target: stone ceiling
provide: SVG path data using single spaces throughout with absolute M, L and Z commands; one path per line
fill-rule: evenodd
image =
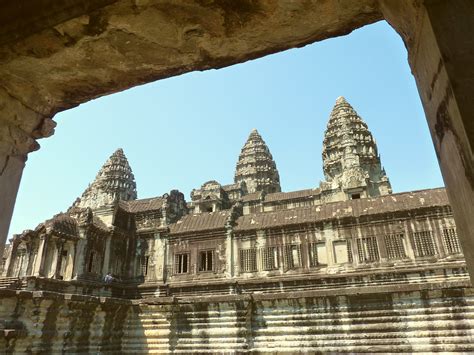
M 332 37 L 346 34 L 359 27 L 383 19 L 375 0 L 341 1 L 337 0 L 303 1 L 210 0 L 194 1 L 175 0 L 163 1 L 131 0 L 67 1 L 58 3 L 50 0 L 41 0 L 44 6 L 36 8 L 28 4 L 28 12 L 24 12 L 26 5 L 8 5 L 11 16 L 16 16 L 14 21 L 4 15 L 5 25 L 0 32 L 0 90 L 42 116 L 50 118 L 56 113 L 92 99 L 138 85 L 190 71 L 218 68 Z M 36 120 L 29 123 L 21 122 L 21 128 L 28 132 L 37 127 L 40 122 Z M 2 114 L 0 120 L 9 118 Z

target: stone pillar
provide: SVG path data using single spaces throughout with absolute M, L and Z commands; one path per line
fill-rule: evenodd
M 13 275 L 12 274 L 13 270 L 13 266 L 16 254 L 16 249 L 18 246 L 18 242 L 17 242 L 14 240 L 13 240 L 9 255 L 8 256 L 5 265 L 4 275 L 8 277 Z
M 4 247 L 6 241 L 18 190 L 28 153 L 39 149 L 39 145 L 35 139 L 51 136 L 54 132 L 55 122 L 39 113 L 33 110 L 14 98 L 7 92 L 0 88 L 0 204 L 0 255 L 2 255 Z
M 171 260 L 171 265 L 170 267 L 169 261 L 170 257 L 173 258 L 170 255 L 169 248 L 169 241 L 168 236 L 161 236 L 163 243 L 163 283 L 167 283 L 170 274 L 172 274 L 172 268 L 174 267 L 174 263 L 173 265 L 174 260 Z
M 155 267 L 154 274 L 153 276 L 155 280 L 160 280 L 160 281 L 164 279 L 165 263 L 165 250 L 164 241 L 161 237 L 159 232 L 154 232 L 154 243 L 153 252 L 152 256 Z
M 65 273 L 64 279 L 67 280 L 71 280 L 73 275 L 74 270 L 75 250 L 75 243 L 69 242 L 68 244 L 68 248 L 67 267 Z
M 84 273 L 85 259 L 86 256 L 85 253 L 87 242 L 86 236 L 84 231 L 80 231 L 80 239 L 76 242 L 75 246 L 74 259 L 74 265 L 72 279 L 78 279 L 78 277 Z
M 6 241 L 18 190 L 23 170 L 26 160 L 26 154 L 9 154 L 5 151 L 13 147 L 0 147 L 0 199 L 1 203 L 0 210 L 0 256 L 3 252 L 3 249 Z
M 111 240 L 112 236 L 110 235 L 108 235 L 105 244 L 105 248 L 102 271 L 102 275 L 106 275 L 110 270 L 109 268 L 110 260 Z
M 226 277 L 229 278 L 233 278 L 234 276 L 234 247 L 233 238 L 234 240 L 233 232 L 232 228 L 227 228 L 226 233 Z
M 34 264 L 32 274 L 34 276 L 40 276 L 40 274 L 46 250 L 46 247 L 47 237 L 44 235 L 40 237 L 40 240 L 37 253 L 37 255 Z
M 410 65 L 415 78 L 426 115 L 451 205 L 453 209 L 457 229 L 471 276 L 474 282 L 474 156 L 473 152 L 474 142 L 474 102 L 473 97 L 474 88 L 474 2 L 470 0 L 424 0 L 422 5 L 416 6 L 409 0 L 400 1 L 380 0 L 381 9 L 386 19 L 402 37 L 408 50 Z
M 61 239 L 60 239 L 56 241 L 56 247 L 57 251 L 56 260 L 56 265 L 54 274 L 54 278 L 57 279 L 58 279 L 60 275 L 60 271 L 62 266 L 62 253 L 64 249 L 65 240 Z

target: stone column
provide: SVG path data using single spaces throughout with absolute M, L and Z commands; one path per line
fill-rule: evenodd
M 44 235 L 40 237 L 40 240 L 37 253 L 37 254 L 33 268 L 32 275 L 35 276 L 40 276 L 41 266 L 42 266 L 46 250 L 46 247 L 47 237 Z
M 169 248 L 169 242 L 168 235 L 165 236 L 161 236 L 163 243 L 163 283 L 167 283 L 170 274 L 172 274 L 172 269 L 174 266 L 173 262 L 175 261 L 171 259 L 171 268 L 169 262 L 170 257 Z
M 18 246 L 18 242 L 14 240 L 13 240 L 9 255 L 8 256 L 5 265 L 4 275 L 8 277 L 11 276 L 12 276 L 13 269 L 13 265 L 15 260 L 16 254 L 16 249 Z
M 109 266 L 110 262 L 111 238 L 113 237 L 109 234 L 107 237 L 105 244 L 105 248 L 102 271 L 102 275 L 106 275 L 110 271 Z
M 75 243 L 69 242 L 68 249 L 67 267 L 66 270 L 64 279 L 67 280 L 71 280 L 73 276 L 74 269 L 75 251 Z
M 6 242 L 11 219 L 22 174 L 27 158 L 26 153 L 19 152 L 11 142 L 7 142 L 2 139 L 2 136 L 8 134 L 9 130 L 8 126 L 0 126 L 0 149 L 0 255 L 2 255 L 4 246 Z
M 152 256 L 155 267 L 155 273 L 153 276 L 155 280 L 164 280 L 165 262 L 165 250 L 164 241 L 161 237 L 159 232 L 154 232 L 154 243 L 153 252 Z
M 74 256 L 74 263 L 72 279 L 78 279 L 78 277 L 84 273 L 85 260 L 86 254 L 85 256 L 85 251 L 87 243 L 86 235 L 85 231 L 81 230 L 80 231 L 80 239 L 78 239 L 75 245 Z
M 0 255 L 2 255 L 8 232 L 12 216 L 18 190 L 28 153 L 39 149 L 39 145 L 35 140 L 43 137 L 47 137 L 53 134 L 55 125 L 54 121 L 35 111 L 14 98 L 7 92 L 0 88 L 0 204 Z
M 57 254 L 56 259 L 56 265 L 54 274 L 54 278 L 57 279 L 58 279 L 60 275 L 60 271 L 62 266 L 62 253 L 64 249 L 65 240 L 61 239 L 59 239 L 56 243 Z
M 233 233 L 233 229 L 231 228 L 227 228 L 226 231 L 226 277 L 229 278 L 233 278 L 234 276 L 234 245 L 233 240 L 234 238 Z
M 380 0 L 381 9 L 386 19 L 402 37 L 408 50 L 410 65 L 415 78 L 424 108 L 452 208 L 459 236 L 471 276 L 474 282 L 474 156 L 473 152 L 474 142 L 474 101 L 472 97 L 474 90 L 474 2 L 470 0 L 425 0 L 418 6 L 407 0 L 402 1 Z

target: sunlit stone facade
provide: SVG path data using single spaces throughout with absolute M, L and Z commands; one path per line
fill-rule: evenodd
M 27 289 L 111 296 L 123 299 L 154 298 L 166 303 L 169 297 L 281 294 L 300 292 L 327 292 L 340 296 L 368 291 L 388 293 L 393 300 L 399 292 L 413 292 L 413 286 L 440 289 L 449 288 L 445 282 L 467 282 L 465 264 L 452 213 L 444 188 L 393 194 L 373 137 L 366 124 L 344 98 L 339 97 L 330 116 L 323 144 L 323 167 L 325 179 L 318 187 L 290 192 L 281 192 L 279 174 L 269 148 L 256 130 L 252 131 L 239 156 L 233 184 L 224 185 L 211 180 L 191 192 L 191 201 L 186 201 L 182 193 L 175 190 L 155 198 L 138 199 L 133 173 L 122 150 L 117 150 L 104 165 L 93 182 L 65 213 L 61 213 L 30 230 L 14 236 L 4 259 L 3 275 L 7 281 L 27 280 Z M 347 302 L 362 307 L 357 300 L 343 299 L 335 312 L 339 312 Z M 115 278 L 112 284 L 103 284 L 103 278 L 109 272 Z M 170 323 L 171 332 L 180 330 Z M 385 298 L 377 293 L 377 302 Z M 124 342 L 120 349 L 128 348 Z
M 462 261 L 462 256 L 451 211 L 444 189 L 438 189 L 392 194 L 390 183 L 382 166 L 375 141 L 366 124 L 344 98 L 339 97 L 331 113 L 323 143 L 323 165 L 326 179 L 317 188 L 290 192 L 281 192 L 279 175 L 269 148 L 256 130 L 252 131 L 240 154 L 236 168 L 234 184 L 226 185 L 211 180 L 191 192 L 191 201 L 186 202 L 183 194 L 175 190 L 156 198 L 137 199 L 136 186 L 131 168 L 122 150 L 118 149 L 101 168 L 94 181 L 66 213 L 60 213 L 36 228 L 14 236 L 3 274 L 10 277 L 36 276 L 63 280 L 92 279 L 100 280 L 109 272 L 119 280 L 156 284 L 156 288 L 166 290 L 176 282 L 183 283 L 180 288 L 193 290 L 201 280 L 232 280 L 262 278 L 262 284 L 274 277 L 288 279 L 361 270 L 393 270 L 432 263 Z

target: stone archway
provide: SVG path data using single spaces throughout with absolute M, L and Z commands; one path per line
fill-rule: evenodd
M 53 134 L 55 124 L 51 118 L 58 112 L 71 108 L 89 100 L 138 85 L 190 71 L 223 67 L 287 49 L 346 34 L 359 27 L 384 19 L 400 34 L 408 50 L 410 66 L 416 80 L 455 217 L 468 266 L 474 276 L 474 168 L 472 147 L 474 143 L 474 102 L 471 97 L 474 86 L 474 4 L 469 0 L 351 0 L 274 1 L 256 0 L 172 0 L 164 1 L 142 0 L 70 0 L 64 1 L 40 0 L 33 4 L 20 1 L 7 5 L 1 15 L 3 24 L 0 37 L 0 252 L 4 245 L 22 173 L 28 153 L 40 148 L 36 140 Z

